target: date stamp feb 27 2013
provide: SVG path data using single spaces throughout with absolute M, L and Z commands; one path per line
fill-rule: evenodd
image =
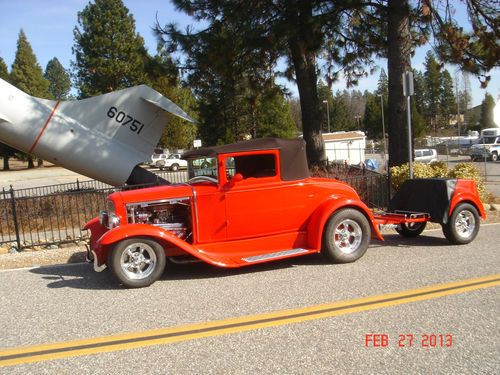
M 364 343 L 365 347 L 384 348 L 394 345 L 400 348 L 411 348 L 415 347 L 420 348 L 448 348 L 453 346 L 453 335 L 448 333 L 447 334 L 427 333 L 420 334 L 404 333 L 398 334 L 396 340 L 395 337 L 385 333 L 367 333 L 364 338 Z

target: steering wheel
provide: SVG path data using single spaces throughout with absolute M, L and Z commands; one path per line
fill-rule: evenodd
M 215 183 L 213 184 L 218 184 L 218 180 L 212 177 L 206 176 L 200 175 L 202 176 L 196 176 L 188 180 L 187 183 L 206 182 Z

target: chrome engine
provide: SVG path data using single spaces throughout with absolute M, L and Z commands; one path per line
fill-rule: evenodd
M 189 198 L 180 198 L 182 199 L 167 200 L 129 204 L 127 206 L 128 223 L 155 225 L 171 232 L 178 237 L 188 242 L 192 237 L 191 203 Z

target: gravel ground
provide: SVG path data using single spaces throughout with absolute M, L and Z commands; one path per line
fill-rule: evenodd
M 23 252 L 9 253 L 9 248 L 0 246 L 0 270 L 5 269 L 10 269 L 32 267 L 52 265 L 84 262 L 85 258 L 86 250 L 84 246 L 73 244 L 64 244 L 59 247 L 52 249 L 45 249 L 36 251 L 28 249 L 21 251 Z M 487 212 L 487 219 L 484 223 L 493 223 L 500 222 L 500 205 L 484 205 Z M 439 224 L 429 223 L 426 229 L 434 229 L 439 228 Z M 382 233 L 395 233 L 389 230 Z

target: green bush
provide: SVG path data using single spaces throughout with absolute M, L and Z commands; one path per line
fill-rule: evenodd
M 485 185 L 484 181 L 478 169 L 472 163 L 459 163 L 452 169 L 448 169 L 445 163 L 441 162 L 429 164 L 415 163 L 413 165 L 413 172 L 414 178 L 455 178 L 470 179 L 475 181 L 477 186 L 480 199 L 484 202 L 490 202 L 492 197 L 487 191 Z M 394 191 L 397 191 L 402 184 L 409 178 L 409 164 L 407 163 L 400 166 L 391 167 L 391 185 Z

